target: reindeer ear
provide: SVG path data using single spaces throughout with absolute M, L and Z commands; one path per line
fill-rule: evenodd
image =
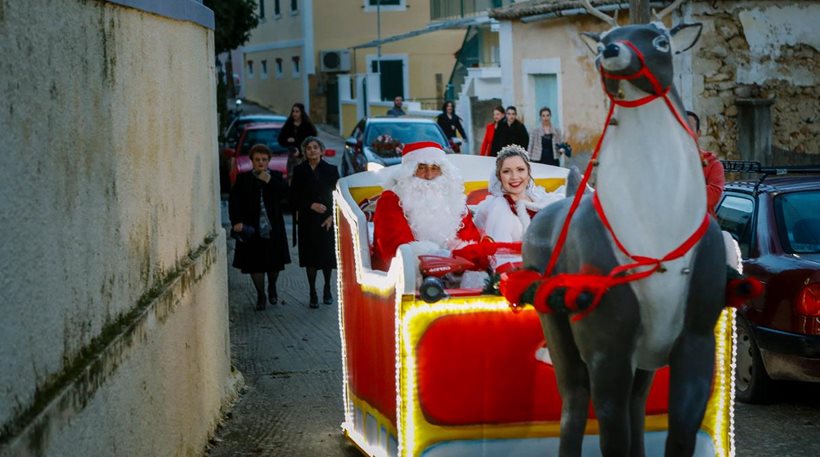
M 598 55 L 598 50 L 597 46 L 600 41 L 600 34 L 592 32 L 583 32 L 579 35 L 584 43 L 592 53 L 594 55 Z
M 693 47 L 699 38 L 702 31 L 702 24 L 700 23 L 688 24 L 682 23 L 677 25 L 670 30 L 670 34 L 672 38 L 673 49 L 675 54 L 679 54 L 688 50 Z

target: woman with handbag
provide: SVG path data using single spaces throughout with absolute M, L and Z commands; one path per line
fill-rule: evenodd
M 267 300 L 272 305 L 278 302 L 276 282 L 279 274 L 290 261 L 284 221 L 280 203 L 287 191 L 287 185 L 279 172 L 269 170 L 268 166 L 273 152 L 266 145 L 258 144 L 251 148 L 249 155 L 253 165 L 252 171 L 239 174 L 231 192 L 229 202 L 229 214 L 232 227 L 232 237 L 237 239 L 233 266 L 250 275 L 257 292 L 256 310 L 265 310 Z M 265 294 L 265 275 L 268 279 L 267 298 Z
M 564 166 L 566 150 L 562 147 L 562 138 L 561 131 L 552 125 L 551 116 L 552 116 L 551 109 L 547 107 L 542 107 L 539 112 L 541 124 L 530 133 L 528 148 L 530 159 L 534 162 L 556 166 Z

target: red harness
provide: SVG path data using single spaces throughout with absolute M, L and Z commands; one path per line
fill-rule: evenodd
M 645 278 L 656 272 L 665 272 L 662 263 L 679 258 L 691 250 L 704 235 L 709 225 L 708 211 L 698 229 L 679 246 L 660 258 L 647 257 L 630 253 L 617 237 L 608 220 L 596 192 L 593 198 L 593 205 L 602 223 L 611 236 L 619 250 L 634 262 L 616 267 L 606 275 L 585 272 L 552 275 L 566 240 L 572 218 L 579 205 L 597 158 L 616 105 L 627 108 L 642 106 L 662 97 L 678 122 L 696 142 L 696 137 L 668 97 L 669 88 L 664 89 L 646 65 L 642 54 L 630 41 L 620 41 L 633 50 L 641 64 L 640 70 L 630 75 L 615 75 L 601 68 L 602 83 L 607 79 L 631 80 L 643 77 L 647 79 L 654 89 L 654 93 L 636 100 L 618 100 L 608 93 L 604 84 L 605 92 L 611 101 L 604 127 L 572 203 L 549 262 L 543 274 L 530 270 L 521 270 L 502 274 L 499 289 L 515 311 L 524 305 L 519 302 L 522 294 L 534 283 L 538 285 L 532 304 L 539 312 L 548 313 L 553 312 L 546 300 L 555 289 L 566 288 L 564 304 L 570 312 L 582 311 L 573 317 L 573 321 L 580 319 L 597 307 L 604 293 L 612 287 Z M 592 293 L 593 299 L 591 303 L 585 310 L 578 310 L 576 300 L 582 292 Z

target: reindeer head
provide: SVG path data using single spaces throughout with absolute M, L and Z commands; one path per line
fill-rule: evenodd
M 695 44 L 701 33 L 702 24 L 679 24 L 668 31 L 660 19 L 679 4 L 680 0 L 656 15 L 657 21 L 649 24 L 618 27 L 614 19 L 593 8 L 587 0 L 582 0 L 589 12 L 614 26 L 608 31 L 600 34 L 587 32 L 581 34 L 585 43 L 596 56 L 596 66 L 602 75 L 607 93 L 613 97 L 619 97 L 621 81 L 626 81 L 647 94 L 662 95 L 673 85 L 673 73 L 672 56 L 690 49 Z

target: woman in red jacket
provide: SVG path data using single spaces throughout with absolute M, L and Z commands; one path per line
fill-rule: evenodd
M 505 116 L 505 111 L 503 106 L 499 105 L 493 109 L 492 117 L 493 115 L 493 122 L 487 124 L 480 152 L 480 156 L 491 156 L 492 143 L 494 135 L 499 123 Z

